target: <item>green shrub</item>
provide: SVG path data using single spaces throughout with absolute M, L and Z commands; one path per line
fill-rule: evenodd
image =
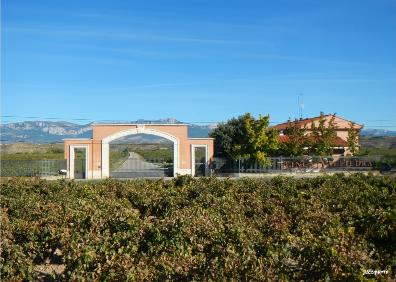
M 48 182 L 39 179 L 21 178 L 1 180 L 1 281 L 39 280 L 44 276 L 58 280 L 107 280 L 111 281 L 176 280 L 247 280 L 252 281 L 279 280 L 363 280 L 371 278 L 362 274 L 364 269 L 388 270 L 389 274 L 375 277 L 384 280 L 394 277 L 396 254 L 396 178 L 358 175 L 352 176 L 337 175 L 306 179 L 278 177 L 269 180 L 261 179 L 229 179 L 180 177 L 170 181 L 156 180 L 77 182 L 64 180 Z M 63 265 L 65 271 L 49 274 L 39 273 L 38 266 Z

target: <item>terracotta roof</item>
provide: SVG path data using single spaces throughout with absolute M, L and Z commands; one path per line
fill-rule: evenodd
M 302 127 L 305 125 L 308 125 L 315 121 L 319 120 L 320 118 L 320 116 L 316 116 L 318 117 L 307 118 L 294 121 L 290 121 L 273 126 L 274 129 L 281 130 L 285 129 L 290 126 L 288 125 L 290 124 L 294 124 L 292 123 L 297 122 L 298 125 Z M 340 119 L 342 119 L 348 121 L 348 120 L 332 114 L 328 114 L 323 116 L 324 117 L 334 116 Z M 361 129 L 363 126 L 359 124 L 355 123 L 355 125 L 357 129 Z M 344 129 L 342 128 L 337 128 L 340 129 Z M 308 127 L 307 129 L 309 129 Z
M 348 142 L 343 139 L 337 136 L 334 140 L 333 142 L 333 146 L 336 147 L 348 147 Z M 278 139 L 280 143 L 285 143 L 289 141 L 289 137 L 285 135 L 280 135 L 279 134 Z M 309 136 L 308 138 L 310 138 Z
M 348 142 L 343 139 L 339 137 L 336 137 L 334 141 L 334 146 L 337 147 L 348 147 Z
M 312 122 L 320 119 L 320 116 L 317 117 L 314 117 L 310 118 L 302 119 L 294 121 L 290 121 L 273 126 L 275 128 L 281 130 L 286 128 L 290 125 L 288 124 L 294 124 L 292 123 L 297 122 L 298 125 L 303 126 L 307 124 L 313 123 Z M 324 117 L 331 116 L 329 115 L 325 115 Z
M 279 135 L 278 137 L 278 141 L 282 143 L 288 142 L 289 141 L 289 137 L 285 135 Z

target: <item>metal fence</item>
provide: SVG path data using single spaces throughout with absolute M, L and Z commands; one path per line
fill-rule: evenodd
M 67 169 L 67 160 L 0 160 L 0 174 L 2 177 L 23 176 L 50 176 L 59 175 L 59 171 Z
M 244 159 L 234 160 L 219 158 L 215 158 L 211 164 L 211 172 L 217 174 L 230 174 L 275 173 L 307 173 L 324 171 L 325 172 L 361 171 L 367 171 L 375 169 L 382 171 L 389 171 L 395 168 L 396 160 L 386 160 L 380 156 L 358 157 L 326 157 L 307 156 L 303 157 L 271 157 L 265 164 Z

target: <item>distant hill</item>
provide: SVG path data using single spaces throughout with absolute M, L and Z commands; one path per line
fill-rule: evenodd
M 65 138 L 87 138 L 91 137 L 92 130 L 90 124 L 80 125 L 68 122 L 38 121 L 25 121 L 27 122 L 9 123 L 0 125 L 1 137 L 1 143 L 14 143 L 18 142 L 41 143 L 58 142 Z
M 208 137 L 211 131 L 215 129 L 217 125 L 196 125 L 193 124 L 189 125 L 189 131 L 188 133 L 190 138 Z
M 396 136 L 396 131 L 392 131 L 383 129 L 364 129 L 361 131 L 361 135 L 364 136 L 378 137 L 385 136 Z
M 0 125 L 1 138 L 0 142 L 1 144 L 23 142 L 35 144 L 57 142 L 62 142 L 62 139 L 69 138 L 92 138 L 92 123 L 81 125 L 73 123 L 60 121 L 24 121 L 26 122 L 9 123 Z M 216 126 L 212 125 L 189 125 L 189 137 L 197 138 L 198 137 L 207 137 L 210 132 Z M 131 123 L 148 124 L 152 123 L 167 124 L 178 124 L 182 122 L 172 118 L 167 119 L 153 120 L 145 120 L 141 119 L 136 121 L 127 121 L 111 122 L 114 123 Z M 148 142 L 161 142 L 161 138 L 155 136 L 145 135 L 128 136 L 128 140 L 139 143 Z

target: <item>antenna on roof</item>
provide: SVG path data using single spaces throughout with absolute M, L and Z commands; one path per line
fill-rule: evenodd
M 303 100 L 303 95 L 301 92 L 298 96 L 298 102 L 299 112 L 298 110 L 299 119 L 301 120 L 303 116 L 304 103 Z

